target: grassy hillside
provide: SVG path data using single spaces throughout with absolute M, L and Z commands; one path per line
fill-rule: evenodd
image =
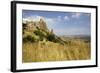
M 40 42 L 31 43 L 29 42 L 23 44 L 23 62 L 35 62 L 50 61 L 55 61 L 70 60 L 83 60 L 90 59 L 90 52 L 91 54 L 90 50 L 91 52 L 90 47 L 90 43 L 85 43 L 85 42 L 81 40 L 76 40 L 74 39 L 71 41 L 72 42 L 65 45 L 62 45 L 58 43 L 54 43 L 49 41 L 45 43 L 40 41 Z
M 32 62 L 36 62 L 57 61 L 72 60 L 86 60 L 91 58 L 91 52 L 90 45 L 90 41 L 86 41 L 86 38 L 85 40 L 80 38 L 62 38 L 58 36 L 53 33 L 53 30 L 51 31 L 47 28 L 46 23 L 41 19 L 40 21 L 36 22 L 31 22 L 23 23 L 23 40 L 22 55 L 22 59 L 23 63 Z

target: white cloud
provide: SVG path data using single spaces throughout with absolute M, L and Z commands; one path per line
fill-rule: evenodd
M 27 21 L 25 20 L 30 21 L 39 21 L 40 18 L 44 18 L 41 16 L 37 15 L 33 15 L 26 18 L 23 18 L 23 21 Z
M 43 18 L 46 20 L 47 24 L 52 25 L 54 25 L 56 23 L 54 19 L 52 18 Z
M 73 13 L 71 17 L 74 18 L 79 18 L 81 15 L 81 13 Z
M 50 18 L 44 17 L 44 18 L 48 24 L 55 25 L 61 22 L 62 21 L 61 16 L 58 16 L 54 18 Z
M 61 21 L 61 19 L 62 21 L 61 16 L 58 16 L 56 19 L 56 20 Z
M 45 17 L 44 19 L 46 20 L 47 25 L 50 30 L 54 28 L 55 26 L 55 24 L 56 26 L 59 21 L 57 18 L 49 18 Z
M 66 16 L 65 15 L 64 20 L 69 20 L 69 18 L 70 17 Z

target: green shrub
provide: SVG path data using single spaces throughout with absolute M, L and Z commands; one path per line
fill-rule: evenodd
M 34 34 L 38 36 L 39 36 L 41 42 L 43 39 L 43 38 L 47 37 L 46 36 L 45 32 L 39 30 L 35 30 L 37 31 L 34 31 Z
M 35 42 L 35 38 L 32 36 L 29 35 L 23 38 L 23 42 Z
M 47 39 L 48 41 L 57 42 L 57 41 L 54 34 L 49 34 L 47 37 Z

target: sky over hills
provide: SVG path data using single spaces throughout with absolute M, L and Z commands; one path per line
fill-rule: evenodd
M 48 11 L 43 11 L 29 10 L 23 10 L 22 15 L 23 20 L 38 20 L 42 17 L 46 22 L 48 27 L 50 30 L 53 29 L 54 33 L 58 35 L 90 35 L 91 31 L 90 32 L 91 22 L 91 15 L 90 13 L 86 13 L 72 12 L 62 12 Z

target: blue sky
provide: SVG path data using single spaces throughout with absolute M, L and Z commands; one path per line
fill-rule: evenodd
M 53 29 L 54 33 L 58 35 L 90 35 L 91 31 L 90 32 L 91 27 L 90 29 L 91 25 L 91 14 L 89 13 L 72 12 L 62 12 L 48 11 L 42 11 L 28 10 L 23 10 L 23 17 L 22 15 L 23 19 L 34 20 L 40 20 L 38 19 L 42 17 L 46 22 L 49 29 L 49 30 Z

